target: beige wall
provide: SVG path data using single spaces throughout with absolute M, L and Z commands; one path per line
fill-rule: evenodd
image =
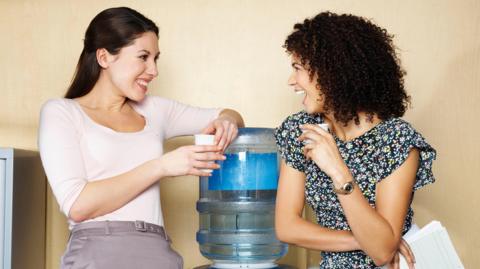
M 294 23 L 323 10 L 352 13 L 372 18 L 395 35 L 395 42 L 401 50 L 401 58 L 408 73 L 406 83 L 413 100 L 413 107 L 406 117 L 438 149 L 438 159 L 433 166 L 438 182 L 418 192 L 415 198 L 416 220 L 422 225 L 433 219 L 438 219 L 446 226 L 466 268 L 473 268 L 480 263 L 480 224 L 478 182 L 480 151 L 478 118 L 480 95 L 480 2 L 475 0 L 443 1 L 438 0 L 370 1 L 299 1 L 258 0 L 126 1 L 85 0 L 81 1 L 38 1 L 0 0 L 0 93 L 0 145 L 36 150 L 36 131 L 40 105 L 49 98 L 62 96 L 72 76 L 82 45 L 83 34 L 89 21 L 101 10 L 113 6 L 126 5 L 137 9 L 155 21 L 160 27 L 160 46 L 159 77 L 152 85 L 152 93 L 200 106 L 214 106 L 231 107 L 241 112 L 249 126 L 275 127 L 288 115 L 300 109 L 300 100 L 285 84 L 290 69 L 289 60 L 280 46 Z M 185 258 L 186 269 L 208 262 L 199 253 L 195 238 L 198 222 L 194 204 L 198 196 L 197 180 L 192 177 L 162 180 L 162 200 L 167 229 L 172 235 L 175 247 Z M 59 213 L 58 208 L 50 193 L 48 201 L 47 256 L 47 269 L 56 268 L 67 237 L 66 221 Z M 292 248 L 284 262 L 298 265 L 301 269 L 318 261 L 313 254 L 307 255 L 304 250 Z M 167 142 L 167 148 L 191 142 L 188 138 Z

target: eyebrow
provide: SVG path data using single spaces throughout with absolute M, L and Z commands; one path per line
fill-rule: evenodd
M 143 49 L 138 52 L 143 52 L 149 55 L 151 54 L 150 51 Z M 157 57 L 160 55 L 160 52 L 159 52 L 154 56 Z

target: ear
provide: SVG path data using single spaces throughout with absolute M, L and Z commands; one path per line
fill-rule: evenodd
M 102 68 L 106 68 L 108 67 L 111 60 L 112 55 L 104 48 L 99 48 L 101 49 L 97 49 L 96 54 L 96 58 L 98 63 Z

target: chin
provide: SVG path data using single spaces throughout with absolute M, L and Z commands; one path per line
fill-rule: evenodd
M 144 100 L 146 96 L 145 94 L 141 95 L 128 96 L 128 100 L 129 99 L 132 101 L 136 102 L 140 102 Z
M 315 108 L 311 108 L 305 107 L 304 110 L 306 113 L 311 115 L 321 113 L 321 110 Z

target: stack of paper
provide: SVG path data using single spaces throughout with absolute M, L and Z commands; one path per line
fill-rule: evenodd
M 403 237 L 410 246 L 415 256 L 416 261 L 415 266 L 416 269 L 464 269 L 464 267 L 456 252 L 445 228 L 437 221 L 432 221 L 421 229 L 414 229 L 409 232 Z M 408 265 L 402 256 L 400 259 L 400 269 L 408 269 Z

